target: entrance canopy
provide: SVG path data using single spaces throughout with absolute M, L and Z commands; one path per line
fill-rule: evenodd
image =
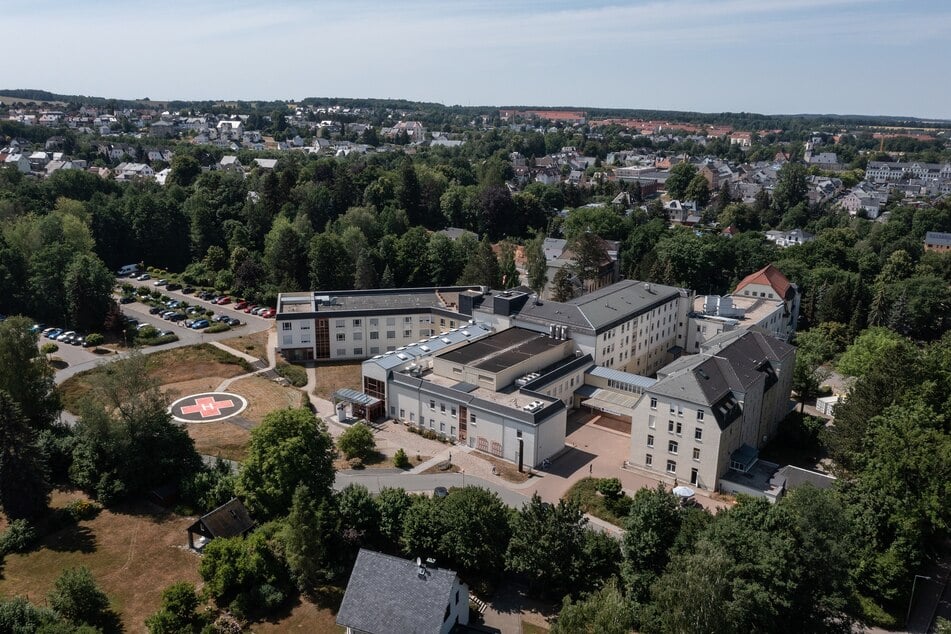
M 382 400 L 364 393 L 348 388 L 337 389 L 333 394 L 333 402 L 336 408 L 337 402 L 343 402 L 351 405 L 354 418 L 362 418 L 372 421 L 384 416 L 384 405 Z
M 616 392 L 610 390 L 598 388 L 582 393 L 582 389 L 576 392 L 588 397 L 581 401 L 581 405 L 591 409 L 623 417 L 631 417 L 634 408 L 641 395 L 635 395 Z

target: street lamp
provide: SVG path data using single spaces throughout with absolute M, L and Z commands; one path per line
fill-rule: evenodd
M 932 577 L 928 576 L 918 575 L 916 574 L 913 580 L 913 582 L 909 604 L 906 616 L 905 626 L 907 627 L 910 619 L 915 593 L 916 583 L 919 578 L 924 580 L 931 581 Z

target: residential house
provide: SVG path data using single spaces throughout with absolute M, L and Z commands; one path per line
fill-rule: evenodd
M 769 264 L 763 268 L 749 275 L 739 282 L 733 292 L 734 297 L 747 297 L 781 301 L 784 306 L 784 314 L 790 319 L 783 327 L 783 331 L 774 331 L 781 336 L 784 331 L 787 338 L 795 332 L 798 323 L 801 295 L 797 286 L 789 281 L 787 277 L 772 264 Z
M 137 178 L 152 178 L 155 174 L 154 170 L 147 164 L 141 163 L 123 162 L 116 166 L 115 171 L 115 176 L 116 180 L 129 180 Z
M 237 498 L 233 498 L 224 504 L 202 516 L 187 529 L 189 548 L 200 551 L 209 541 L 218 538 L 226 538 L 242 536 L 251 531 L 255 525 L 246 508 Z
M 927 232 L 924 241 L 924 250 L 927 251 L 946 252 L 951 251 L 951 233 L 941 232 Z
M 29 174 L 31 171 L 31 164 L 29 158 L 25 155 L 21 153 L 13 153 L 6 155 L 6 156 L 3 162 L 5 166 L 11 166 L 15 168 L 23 174 Z
M 789 231 L 773 230 L 765 231 L 765 238 L 780 247 L 784 248 L 795 245 L 801 245 L 814 240 L 815 235 L 798 228 Z
M 218 164 L 218 169 L 233 172 L 243 172 L 243 167 L 237 156 L 231 155 L 224 155 Z
M 428 561 L 412 561 L 365 549 L 360 549 L 336 618 L 337 624 L 345 628 L 347 634 L 448 634 L 458 625 L 468 625 L 469 611 L 468 588 L 454 571 L 438 567 Z

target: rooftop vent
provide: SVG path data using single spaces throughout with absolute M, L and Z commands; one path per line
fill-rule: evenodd
M 450 338 L 444 337 L 441 340 L 442 342 L 446 344 L 450 344 L 451 342 Z
M 407 355 L 403 353 L 398 353 L 397 355 L 399 359 L 403 360 L 407 360 L 409 358 L 408 355 Z
M 419 345 L 420 349 L 424 352 L 428 352 L 432 349 L 431 348 L 425 345 Z

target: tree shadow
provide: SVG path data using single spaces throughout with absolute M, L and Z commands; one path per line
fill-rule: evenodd
M 89 527 L 77 524 L 73 524 L 62 529 L 48 536 L 43 545 L 48 549 L 58 552 L 72 552 L 91 553 L 96 551 L 97 541 L 93 532 Z

